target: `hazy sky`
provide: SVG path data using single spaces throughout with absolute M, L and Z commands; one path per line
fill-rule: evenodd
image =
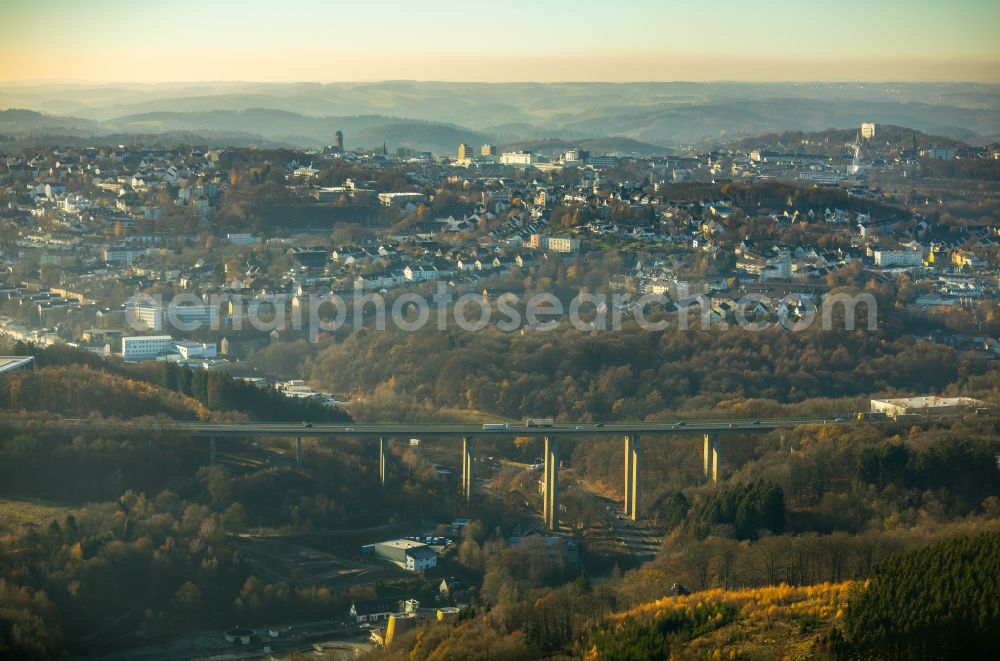
M 837 2 L 725 0 L 529 0 L 325 0 L 245 1 L 209 0 L 0 0 L 0 80 L 63 79 L 150 82 L 214 80 L 281 81 L 355 81 L 395 79 L 484 81 L 767 80 L 867 80 L 1000 81 L 1000 0 L 841 0 Z

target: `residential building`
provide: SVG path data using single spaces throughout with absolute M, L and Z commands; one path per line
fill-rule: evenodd
M 923 262 L 923 255 L 922 251 L 899 250 L 876 250 L 872 252 L 876 265 L 883 267 L 901 267 L 920 266 Z
M 860 132 L 861 138 L 866 140 L 874 138 L 876 133 L 876 124 L 873 122 L 865 122 L 860 125 Z
M 400 602 L 395 599 L 377 599 L 373 600 L 357 601 L 351 604 L 348 615 L 354 619 L 356 623 L 370 623 L 382 621 L 387 621 L 389 617 L 401 611 Z
M 152 330 L 163 330 L 165 322 L 168 326 L 176 327 L 180 330 L 194 330 L 201 327 L 210 327 L 217 321 L 218 309 L 208 305 L 182 305 L 170 304 L 166 306 L 159 304 L 139 304 L 128 309 L 127 314 L 136 327 Z
M 580 239 L 573 237 L 551 237 L 540 234 L 532 234 L 529 243 L 529 247 L 542 250 L 549 250 L 553 252 L 564 253 L 571 253 L 580 250 Z
M 148 254 L 148 249 L 135 249 L 122 246 L 116 247 L 109 247 L 104 250 L 102 256 L 104 261 L 109 263 L 118 262 L 128 265 L 132 264 L 136 258 Z
M 250 245 L 255 244 L 258 240 L 252 233 L 230 233 L 226 235 L 229 243 L 235 245 Z

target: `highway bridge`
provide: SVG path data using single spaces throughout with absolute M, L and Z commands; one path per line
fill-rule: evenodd
M 180 422 L 173 424 L 180 430 L 201 436 L 272 437 L 369 437 L 402 436 L 498 436 L 502 437 L 571 435 L 582 436 L 619 436 L 625 434 L 660 433 L 680 434 L 735 433 L 757 432 L 816 423 L 833 423 L 834 419 L 800 418 L 783 419 L 737 420 L 690 420 L 671 422 L 556 423 L 549 426 L 529 426 L 523 423 L 507 423 L 504 429 L 495 424 L 447 423 L 282 423 L 264 422 L 242 423 Z M 845 419 L 837 419 L 838 424 Z
M 544 515 L 547 527 L 558 531 L 559 495 L 558 481 L 559 461 L 558 437 L 594 437 L 610 436 L 624 438 L 624 512 L 632 521 L 640 518 L 640 437 L 645 434 L 696 435 L 703 437 L 703 466 L 706 479 L 718 481 L 722 448 L 722 437 L 726 435 L 756 433 L 811 424 L 846 424 L 854 419 L 782 418 L 778 419 L 735 419 L 681 420 L 661 422 L 619 421 L 614 422 L 562 423 L 540 426 L 523 423 L 409 423 L 387 422 L 316 423 L 258 422 L 232 423 L 206 422 L 138 422 L 132 425 L 136 430 L 174 431 L 208 438 L 210 462 L 215 460 L 217 438 L 287 437 L 296 439 L 295 464 L 298 471 L 302 465 L 302 438 L 370 438 L 379 440 L 379 475 L 384 485 L 386 472 L 386 438 L 457 437 L 462 439 L 462 491 L 467 500 L 472 494 L 474 466 L 474 438 L 479 437 L 501 437 L 533 436 L 544 438 Z M 88 426 L 101 424 L 83 419 L 63 419 L 47 423 L 61 426 Z

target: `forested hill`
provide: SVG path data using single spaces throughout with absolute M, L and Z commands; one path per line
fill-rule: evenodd
M 825 154 L 854 142 L 858 137 L 858 127 L 817 131 L 787 131 L 742 138 L 726 146 L 739 150 L 761 149 L 783 153 Z M 915 143 L 919 150 L 930 147 L 941 148 L 959 148 L 967 146 L 965 142 L 953 138 L 925 133 L 921 131 L 901 126 L 887 125 L 877 125 L 875 138 L 864 142 L 891 151 L 912 149 Z
M 36 347 L 19 344 L 5 348 L 9 355 L 33 355 L 36 360 L 36 370 L 13 372 L 0 377 L 0 410 L 50 413 L 64 417 L 85 418 L 92 415 L 121 418 L 157 416 L 180 420 L 229 419 L 233 418 L 280 421 L 338 421 L 350 419 L 346 412 L 313 401 L 287 398 L 277 391 L 239 380 L 221 372 L 191 369 L 185 366 L 159 361 L 131 364 L 102 359 L 92 354 L 67 346 Z
M 93 369 L 86 366 L 74 366 L 40 368 L 35 371 L 19 371 L 0 378 L 0 409 L 15 411 L 42 411 L 67 417 L 85 418 L 95 414 L 105 417 L 128 418 L 146 416 L 162 416 L 179 420 L 207 419 L 209 410 L 196 399 L 180 393 L 167 391 L 151 384 Z
M 683 658 L 701 658 L 723 648 L 733 658 L 766 658 L 899 659 L 989 658 L 1000 643 L 1000 532 L 992 532 L 949 539 L 916 551 L 895 555 L 885 560 L 866 581 L 791 586 L 783 584 L 749 589 L 716 589 L 664 597 L 613 615 L 584 635 L 581 649 L 588 652 L 587 658 L 641 659 L 670 654 Z
M 997 382 L 984 363 L 949 347 L 900 338 L 888 339 L 881 333 L 846 332 L 722 331 L 644 331 L 628 323 L 620 332 L 583 333 L 571 328 L 521 334 L 488 329 L 478 333 L 403 332 L 356 333 L 336 343 L 311 347 L 277 347 L 266 350 L 257 360 L 277 359 L 280 352 L 294 351 L 297 362 L 316 351 L 300 368 L 307 379 L 336 391 L 354 394 L 361 400 L 352 413 L 365 419 L 381 415 L 406 415 L 409 410 L 453 408 L 481 411 L 509 418 L 550 415 L 566 420 L 660 419 L 711 412 L 747 417 L 772 416 L 791 411 L 820 417 L 843 414 L 844 398 L 863 398 L 877 392 L 945 392 L 958 383 L 974 383 L 977 390 Z

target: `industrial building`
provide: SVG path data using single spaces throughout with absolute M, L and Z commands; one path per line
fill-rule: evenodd
M 887 399 L 871 399 L 871 411 L 884 414 L 891 417 L 896 417 L 902 415 L 943 415 L 960 413 L 986 406 L 985 402 L 968 397 L 951 397 L 924 396 L 918 397 Z
M 421 571 L 436 567 L 437 553 L 425 543 L 406 539 L 398 539 L 374 544 L 373 549 L 375 555 L 380 558 L 388 560 L 409 571 Z

